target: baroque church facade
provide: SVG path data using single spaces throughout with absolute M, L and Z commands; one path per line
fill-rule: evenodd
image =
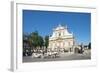
M 67 26 L 66 27 L 61 25 L 57 25 L 59 26 L 53 29 L 53 33 L 49 38 L 49 47 L 48 48 L 53 51 L 57 50 L 58 51 L 62 51 L 66 50 L 67 51 L 71 51 L 73 46 L 74 46 L 75 42 L 75 41 L 74 37 L 72 33 L 69 33 Z

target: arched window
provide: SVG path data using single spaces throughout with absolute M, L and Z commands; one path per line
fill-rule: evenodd
M 59 36 L 61 36 L 61 33 L 59 33 Z

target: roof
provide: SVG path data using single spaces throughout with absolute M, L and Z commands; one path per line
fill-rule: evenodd
M 66 29 L 66 27 L 61 25 L 60 23 L 58 26 L 59 27 L 57 27 L 53 30 L 59 30 Z

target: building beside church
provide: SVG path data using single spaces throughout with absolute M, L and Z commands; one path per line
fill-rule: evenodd
M 56 51 L 62 51 L 63 53 L 64 50 L 68 51 L 68 52 L 73 50 L 72 47 L 74 46 L 75 42 L 73 34 L 69 32 L 67 26 L 66 27 L 61 25 L 57 25 L 59 26 L 53 29 L 53 33 L 49 38 L 49 48 L 48 46 L 49 50 Z

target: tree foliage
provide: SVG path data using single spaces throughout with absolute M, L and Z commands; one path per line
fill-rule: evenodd
M 49 44 L 49 36 L 45 36 L 45 47 L 47 48 Z
M 43 40 L 43 37 L 39 35 L 37 31 L 36 31 L 34 32 L 33 32 L 29 34 L 25 35 L 27 34 L 23 34 L 23 44 L 24 42 L 23 47 L 23 52 L 26 52 L 27 49 L 29 51 L 34 49 L 37 50 L 35 49 L 40 49 L 44 48 L 44 45 L 47 49 L 49 42 L 49 36 L 45 36 Z M 25 47 L 27 44 L 29 48 L 30 46 L 30 49 Z M 25 46 L 25 44 L 26 44 L 26 45 Z
M 89 43 L 88 46 L 89 49 L 91 49 L 91 43 Z

